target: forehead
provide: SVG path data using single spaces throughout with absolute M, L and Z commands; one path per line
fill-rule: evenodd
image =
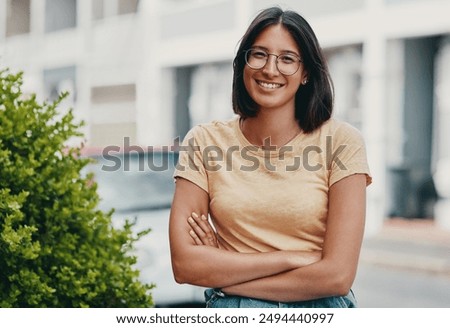
M 275 51 L 279 52 L 286 51 L 294 52 L 300 54 L 300 50 L 295 40 L 287 29 L 281 24 L 272 25 L 264 29 L 256 38 L 252 46 L 259 46 L 267 49 L 270 51 Z

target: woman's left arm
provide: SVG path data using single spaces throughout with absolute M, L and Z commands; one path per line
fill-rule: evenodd
M 232 286 L 223 288 L 224 293 L 283 302 L 299 301 L 332 296 L 339 296 L 348 294 L 355 278 L 364 230 L 366 203 L 366 174 L 354 174 L 338 181 L 331 186 L 329 192 L 329 206 L 327 224 L 327 229 L 325 237 L 322 257 L 320 261 L 294 270 Z

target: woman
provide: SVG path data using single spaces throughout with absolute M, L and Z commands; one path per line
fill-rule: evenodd
M 274 7 L 262 11 L 252 22 L 242 39 L 233 64 L 234 70 L 232 98 L 234 111 L 239 117 L 229 121 L 206 124 L 195 127 L 188 133 L 181 149 L 179 164 L 175 173 L 176 187 L 170 219 L 170 240 L 173 271 L 177 282 L 209 287 L 205 292 L 207 307 L 355 307 L 355 302 L 351 288 L 356 272 L 364 227 L 366 186 L 371 182 L 363 141 L 359 132 L 349 125 L 331 118 L 333 102 L 332 84 L 320 46 L 309 24 L 297 13 Z M 210 216 L 214 229 L 210 225 L 207 216 Z

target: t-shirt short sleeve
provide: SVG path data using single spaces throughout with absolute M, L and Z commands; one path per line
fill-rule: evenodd
M 366 174 L 366 185 L 371 184 L 372 180 L 367 160 L 366 150 L 364 141 L 360 131 L 347 123 L 343 123 L 336 129 L 335 133 L 331 136 L 331 140 L 327 141 L 327 163 L 330 171 L 329 182 L 329 186 L 346 177 L 355 174 Z
M 174 174 L 174 179 L 183 178 L 192 182 L 207 192 L 208 192 L 208 179 L 204 164 L 202 153 L 203 146 L 202 143 L 201 126 L 196 126 L 188 132 L 179 148 L 179 159 Z

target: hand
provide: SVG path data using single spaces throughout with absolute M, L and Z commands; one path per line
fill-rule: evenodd
M 196 213 L 192 213 L 192 215 L 187 219 L 188 223 L 192 229 L 189 232 L 196 245 L 213 246 L 211 247 L 220 248 L 218 243 L 217 236 L 214 230 L 205 215 L 201 215 L 200 218 Z

